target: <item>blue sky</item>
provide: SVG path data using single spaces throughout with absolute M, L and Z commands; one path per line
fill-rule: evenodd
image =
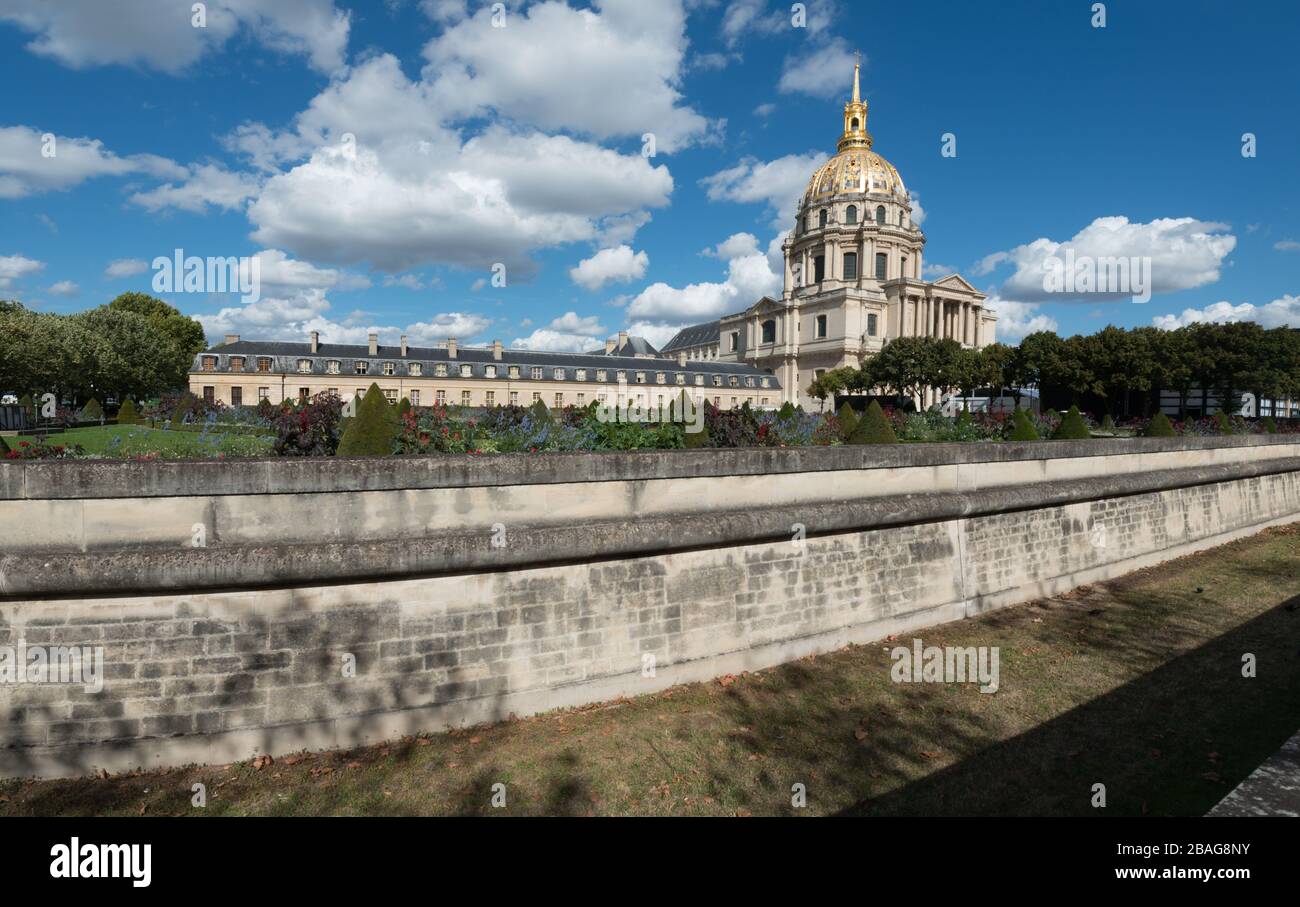
M 1241 318 L 1300 327 L 1299 3 L 1123 0 L 1105 4 L 1106 27 L 1094 28 L 1094 3 L 1069 0 L 928 3 L 808 2 L 805 27 L 792 27 L 791 4 L 754 0 L 507 3 L 503 27 L 493 27 L 491 3 L 457 0 L 209 0 L 204 28 L 195 28 L 189 0 L 0 0 L 0 295 L 60 313 L 94 306 L 125 290 L 150 291 L 156 256 L 259 256 L 262 290 L 256 303 L 213 292 L 161 294 L 218 338 L 224 333 L 292 340 L 319 329 L 327 340 L 359 342 L 370 329 L 428 344 L 442 338 L 581 350 L 624 328 L 662 344 L 679 326 L 740 309 L 780 288 L 779 239 L 812 170 L 833 151 L 858 49 L 875 149 L 897 166 L 923 213 L 929 279 L 955 269 L 990 297 L 1005 341 L 1046 326 L 1067 334 L 1103 328 Z M 1150 256 L 1157 290 L 1150 302 L 1041 299 L 1033 269 L 1047 251 Z M 941 156 L 943 134 L 956 135 L 956 157 Z M 1243 157 L 1243 133 L 1255 135 L 1257 155 Z M 655 135 L 655 155 L 643 155 L 644 134 Z M 496 264 L 504 265 L 505 286 L 491 285 Z M 53 157 L 41 155 L 46 134 L 55 136 Z

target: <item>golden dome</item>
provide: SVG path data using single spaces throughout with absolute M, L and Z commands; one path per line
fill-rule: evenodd
M 864 193 L 893 195 L 903 200 L 908 199 L 908 193 L 900 175 L 893 165 L 874 151 L 863 149 L 849 149 L 838 153 L 832 157 L 815 172 L 807 187 L 803 201 L 805 206 L 828 200 L 834 196 L 847 193 L 859 194 Z
M 873 140 L 867 129 L 868 104 L 861 100 L 859 86 L 859 64 L 855 63 L 852 95 L 844 110 L 844 129 L 837 146 L 837 153 L 813 174 L 802 201 L 805 207 L 845 193 L 865 193 L 893 195 L 903 200 L 908 199 L 908 193 L 896 168 L 872 149 Z

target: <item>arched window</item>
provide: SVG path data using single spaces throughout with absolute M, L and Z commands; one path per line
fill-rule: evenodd
M 884 206 L 878 206 L 876 210 L 876 223 L 883 226 L 886 222 L 886 212 Z
M 846 224 L 857 224 L 857 211 L 856 206 L 850 205 L 846 208 L 845 219 Z
M 826 209 L 822 209 L 819 213 L 819 227 L 826 227 L 828 220 L 828 213 Z
M 776 339 L 776 324 L 774 320 L 769 320 L 762 322 L 761 327 L 762 343 L 774 343 Z
M 882 280 L 886 279 L 887 273 L 887 254 L 877 252 L 875 262 L 876 280 Z
M 857 272 L 858 268 L 856 253 L 848 252 L 844 254 L 843 263 L 844 264 L 843 273 L 845 280 L 855 280 L 858 276 Z
M 859 121 L 855 116 L 851 121 L 851 128 L 856 131 L 859 127 Z

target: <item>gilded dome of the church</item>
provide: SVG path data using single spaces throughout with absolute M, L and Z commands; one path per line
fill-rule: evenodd
M 893 195 L 904 201 L 908 198 L 908 193 L 896 168 L 872 149 L 872 137 L 867 131 L 868 104 L 860 98 L 859 65 L 855 65 L 852 97 L 844 107 L 843 132 L 837 146 L 837 153 L 815 172 L 804 194 L 803 203 L 805 207 L 844 193 L 868 193 Z
M 864 148 L 852 148 L 836 154 L 816 171 L 810 180 L 803 199 L 806 206 L 842 193 L 858 193 L 891 194 L 905 200 L 908 194 L 900 174 L 892 164 L 875 152 Z

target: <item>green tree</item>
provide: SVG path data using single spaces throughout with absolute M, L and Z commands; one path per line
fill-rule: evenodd
M 343 434 L 337 450 L 337 456 L 383 456 L 391 453 L 397 434 L 396 409 L 385 398 L 377 383 L 372 383 Z
M 166 340 L 166 347 L 157 353 L 161 383 L 160 388 L 181 387 L 187 384 L 189 371 L 196 355 L 207 347 L 202 325 L 162 300 L 144 293 L 128 292 L 120 295 L 108 303 L 109 309 L 134 313 L 147 319 L 158 335 Z

